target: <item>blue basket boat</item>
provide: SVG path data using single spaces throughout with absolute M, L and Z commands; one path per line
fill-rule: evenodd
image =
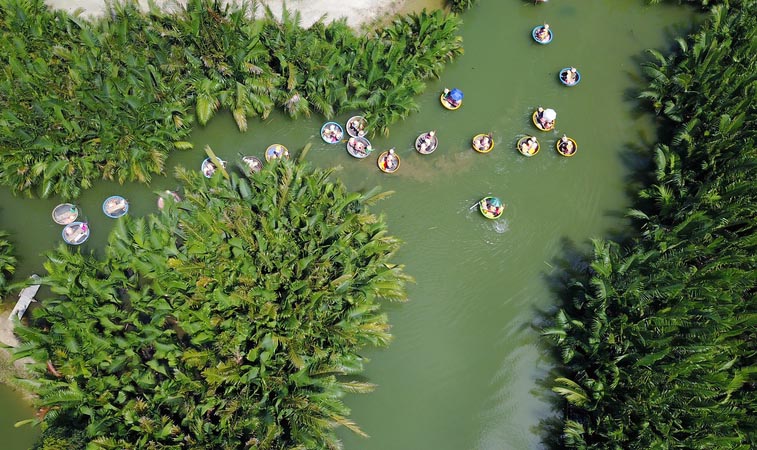
M 322 139 L 329 144 L 337 144 L 341 142 L 344 135 L 344 131 L 341 125 L 337 123 L 332 121 L 333 122 L 328 122 L 323 125 L 320 131 Z
M 559 79 L 561 83 L 567 86 L 574 86 L 578 84 L 581 80 L 581 74 L 573 67 L 568 67 L 562 69 L 559 74 Z M 570 72 L 574 73 L 571 78 Z
M 545 45 L 551 43 L 553 39 L 553 33 L 551 29 L 549 29 L 548 24 L 540 25 L 533 28 L 531 34 L 534 41 L 541 45 Z M 540 37 L 540 32 L 546 25 L 547 31 L 547 37 L 545 38 Z
M 88 238 L 90 234 L 90 229 L 87 224 L 83 222 L 75 221 L 65 226 L 62 232 L 62 237 L 65 242 L 70 245 L 79 245 L 85 242 Z
M 107 216 L 111 218 L 116 218 L 120 217 L 124 215 L 128 212 L 129 206 L 128 201 L 124 198 L 120 196 L 116 195 L 107 198 L 103 203 L 102 207 L 103 213 Z

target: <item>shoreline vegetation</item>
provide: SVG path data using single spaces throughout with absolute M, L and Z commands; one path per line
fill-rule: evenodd
M 638 186 L 637 206 L 627 212 L 636 233 L 624 241 L 594 240 L 594 253 L 583 258 L 584 267 L 566 267 L 561 308 L 543 334 L 553 341 L 561 363 L 553 390 L 566 399 L 562 431 L 552 437 L 568 449 L 613 448 L 635 449 L 668 448 L 748 449 L 757 447 L 757 239 L 757 127 L 757 56 L 757 1 L 747 0 L 712 7 L 707 24 L 686 39 L 677 39 L 678 49 L 670 57 L 649 49 L 652 60 L 642 65 L 650 85 L 638 96 L 659 116 L 661 141 L 653 148 L 653 165 Z
M 8 285 L 15 270 L 17 261 L 14 255 L 14 247 L 12 243 L 9 239 L 9 235 L 7 232 L 0 230 L 0 300 L 7 294 L 9 286 Z
M 0 61 L 6 69 L 0 79 L 0 183 L 23 195 L 58 196 L 65 200 L 75 198 L 99 179 L 148 183 L 153 174 L 163 173 L 168 152 L 192 148 L 187 139 L 194 120 L 204 126 L 221 107 L 230 110 L 240 131 L 246 131 L 248 117 L 265 117 L 277 107 L 293 118 L 317 113 L 329 118 L 343 111 L 360 110 L 373 126 L 368 132 L 388 134 L 390 125 L 419 109 L 414 98 L 425 89 L 424 80 L 438 76 L 446 63 L 463 53 L 458 17 L 440 11 L 415 13 L 396 18 L 392 23 L 360 36 L 341 21 L 327 23 L 317 22 L 307 30 L 298 26 L 299 14 L 284 10 L 279 21 L 270 9 L 264 9 L 264 18 L 251 18 L 250 5 L 232 5 L 210 0 L 189 0 L 183 9 L 173 14 L 156 8 L 143 12 L 133 3 L 111 3 L 107 15 L 91 20 L 48 9 L 43 0 L 10 0 L 0 5 Z
M 330 181 L 331 171 L 310 168 L 307 164 L 278 160 L 255 174 L 242 167 L 207 179 L 197 171 L 178 169 L 176 175 L 185 188 L 180 202 L 168 200 L 160 214 L 137 219 L 123 217 L 111 234 L 102 259 L 62 246 L 50 254 L 43 283 L 56 295 L 33 313 L 29 325 L 15 328 L 22 343 L 14 352 L 16 357 L 32 357 L 36 362 L 27 366 L 34 379 L 20 381 L 40 396 L 35 402 L 42 428 L 39 448 L 208 448 L 340 448 L 334 429 L 340 425 L 366 436 L 348 417 L 349 411 L 341 399 L 347 393 L 370 392 L 374 386 L 358 379 L 365 360 L 359 353 L 366 346 L 386 346 L 390 340 L 388 319 L 380 303 L 406 300 L 405 283 L 411 280 L 392 259 L 400 243 L 388 234 L 384 218 L 371 214 L 368 207 L 391 193 L 351 193 L 339 182 Z

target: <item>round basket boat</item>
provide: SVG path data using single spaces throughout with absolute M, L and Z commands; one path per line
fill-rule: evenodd
M 436 135 L 435 131 L 428 131 L 430 132 L 423 133 L 418 136 L 415 142 L 415 149 L 420 153 L 425 155 L 433 153 L 437 149 L 438 145 L 438 138 Z
M 394 148 L 389 150 L 381 153 L 378 158 L 377 163 L 379 168 L 382 172 L 389 173 L 394 173 L 399 169 L 400 165 L 400 160 L 399 155 L 395 154 Z
M 289 159 L 289 154 L 288 150 L 284 145 L 278 144 L 272 144 L 266 149 L 265 154 L 266 161 L 270 161 L 278 159 Z
M 367 123 L 366 119 L 362 116 L 353 116 L 347 121 L 346 126 L 346 130 L 349 136 L 354 137 L 360 137 L 365 136 L 367 132 L 366 127 L 367 127 Z
M 539 33 L 544 26 L 545 25 L 538 25 L 532 29 L 532 34 L 531 32 L 532 37 L 538 44 L 545 45 L 550 43 L 553 39 L 553 33 L 551 29 L 547 28 L 547 32 L 548 36 L 543 40 L 539 38 Z
M 344 135 L 344 131 L 341 125 L 337 123 L 332 121 L 333 122 L 328 122 L 323 125 L 320 132 L 322 138 L 326 143 L 331 144 L 335 144 L 340 143 Z
M 472 147 L 476 152 L 481 153 L 487 153 L 491 151 L 495 147 L 495 143 L 491 134 L 491 133 L 486 134 L 481 133 L 474 136 L 472 140 Z M 489 137 L 489 146 L 484 146 L 481 142 L 485 137 Z
M 440 96 L 440 101 L 443 107 L 448 110 L 455 110 L 459 109 L 462 105 L 462 92 L 454 88 L 451 92 L 449 89 L 445 89 Z M 451 95 L 455 91 L 460 93 L 460 98 L 455 105 L 449 101 L 448 96 Z
M 356 158 L 362 159 L 367 157 L 373 150 L 371 144 L 369 140 L 363 137 L 353 137 L 348 140 L 347 145 L 347 150 L 349 154 Z
M 216 165 L 212 162 L 210 158 L 206 158 L 201 165 L 201 170 L 203 174 L 206 178 L 211 178 L 216 171 Z M 225 169 L 227 164 L 226 161 L 218 159 Z
M 571 157 L 575 155 L 578 148 L 577 143 L 574 139 L 564 136 L 562 139 L 557 141 L 555 145 L 557 152 L 561 155 L 565 157 Z M 572 144 L 572 150 L 570 149 L 568 143 Z M 561 140 L 565 138 L 565 141 Z
M 241 159 L 251 173 L 256 173 L 261 171 L 263 166 L 263 162 L 255 156 L 245 156 Z
M 76 220 L 79 214 L 78 208 L 74 205 L 69 203 L 63 203 L 58 205 L 53 209 L 52 213 L 52 217 L 55 223 L 62 225 L 67 225 L 71 223 Z
M 539 121 L 538 118 L 539 110 L 535 111 L 534 112 L 532 116 L 532 120 L 534 124 L 539 130 L 544 131 L 550 131 L 554 129 L 556 121 L 553 121 L 551 125 L 548 127 L 543 127 Z
M 116 218 L 120 217 L 124 215 L 128 212 L 129 206 L 128 200 L 127 202 L 125 198 L 117 195 L 108 197 L 103 203 L 102 206 L 103 213 L 107 216 L 111 218 Z
M 540 149 L 540 145 L 536 137 L 532 136 L 524 136 L 518 140 L 516 146 L 518 151 L 523 155 L 529 157 L 536 155 Z M 527 145 L 529 139 L 530 140 L 535 143 L 535 147 Z
M 500 217 L 505 210 L 505 206 L 500 199 L 496 197 L 489 196 L 480 200 L 479 205 L 479 209 L 483 216 L 489 219 L 496 219 Z
M 167 190 L 160 194 L 157 200 L 157 205 L 160 210 L 164 209 L 165 205 L 165 198 L 171 197 L 175 202 L 180 202 L 181 198 L 177 192 L 169 190 Z
M 62 237 L 65 242 L 70 245 L 79 245 L 85 242 L 88 238 L 90 234 L 90 228 L 85 222 L 72 222 L 64 227 L 62 231 Z
M 576 69 L 571 67 L 567 67 L 562 69 L 559 73 L 559 79 L 562 84 L 570 87 L 578 84 L 581 80 L 581 74 Z M 572 70 L 575 74 L 575 78 L 572 82 L 568 80 L 568 73 Z

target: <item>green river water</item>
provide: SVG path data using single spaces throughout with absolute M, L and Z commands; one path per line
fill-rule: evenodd
M 651 116 L 640 113 L 632 92 L 640 87 L 639 61 L 645 48 L 670 49 L 672 38 L 686 33 L 697 18 L 687 8 L 645 5 L 643 0 L 557 0 L 538 6 L 522 0 L 482 0 L 463 17 L 464 55 L 446 68 L 440 80 L 429 81 L 427 91 L 417 99 L 421 111 L 392 127 L 390 136 L 371 139 L 378 151 L 395 146 L 402 160 L 400 170 L 394 175 L 381 174 L 376 165 L 377 152 L 363 161 L 350 157 L 342 145 L 326 145 L 318 136 L 323 117 L 294 121 L 274 113 L 265 122 L 251 121 L 247 134 L 238 133 L 230 114 L 221 114 L 207 127 L 193 132 L 194 150 L 172 155 L 167 163 L 199 168 L 206 143 L 222 158 L 234 163 L 240 153 L 258 155 L 274 141 L 285 145 L 295 154 L 308 142 L 313 144 L 307 159 L 319 167 L 342 166 L 337 174 L 352 190 L 365 190 L 377 185 L 397 193 L 373 208 L 387 214 L 391 233 L 405 241 L 396 259 L 417 282 L 409 286 L 409 303 L 387 307 L 395 338 L 390 348 L 365 352 L 371 360 L 363 377 L 379 386 L 372 394 L 347 396 L 353 419 L 372 437 L 364 439 L 342 431 L 346 449 L 406 450 L 525 449 L 542 447 L 545 422 L 555 414 L 548 386 L 552 361 L 540 340 L 537 324 L 541 313 L 556 303 L 547 281 L 570 242 L 585 245 L 589 238 L 609 234 L 625 226 L 622 212 L 629 202 L 626 192 L 630 148 L 654 142 L 655 134 Z M 14 197 L 4 188 L 0 192 L 0 229 L 10 231 L 20 259 L 16 280 L 42 271 L 43 253 L 61 242 L 61 227 L 50 221 L 50 212 L 59 199 L 33 200 Z M 81 250 L 96 251 L 103 246 L 114 220 L 102 215 L 101 202 L 110 195 L 121 194 L 130 201 L 130 215 L 144 215 L 155 211 L 156 191 L 180 188 L 172 177 L 157 177 L 150 186 L 101 183 L 77 201 L 93 233 Z M 35 430 L 13 428 L 12 423 L 33 413 L 16 393 L 0 386 L 0 432 L 3 450 L 25 449 L 33 442 Z M 501 219 L 485 220 L 473 205 L 486 194 L 501 197 L 508 207 Z M 553 107 L 558 113 L 556 131 L 538 132 L 529 119 L 534 107 Z M 434 154 L 422 156 L 411 148 L 417 134 L 436 129 L 441 143 Z M 466 93 L 462 108 L 454 112 L 443 110 L 438 101 L 443 87 L 458 87 Z M 515 141 L 524 134 L 537 135 L 543 148 L 535 157 L 525 158 L 514 149 Z M 469 145 L 473 134 L 492 131 L 497 145 L 490 154 L 476 154 Z M 565 133 L 577 140 L 579 151 L 573 158 L 563 158 L 554 151 L 554 141 Z M 557 72 L 565 66 L 576 66 L 583 76 L 580 85 L 569 89 L 558 83 Z M 529 30 L 546 21 L 554 31 L 554 42 L 545 46 L 534 43 Z M 343 123 L 351 115 L 345 114 L 335 119 Z M 418 3 L 432 6 L 439 2 L 423 0 Z

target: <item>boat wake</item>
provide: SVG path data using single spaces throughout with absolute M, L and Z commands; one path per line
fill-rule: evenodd
M 505 232 L 509 231 L 509 222 L 505 219 L 498 219 L 500 220 L 495 220 L 491 222 L 491 227 L 496 233 L 501 234 L 505 233 Z

